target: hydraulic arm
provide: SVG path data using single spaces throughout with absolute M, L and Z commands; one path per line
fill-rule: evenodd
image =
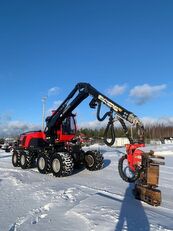
M 92 108 L 97 108 L 97 120 L 102 121 L 107 117 L 109 117 L 109 121 L 105 131 L 105 135 L 104 139 L 106 144 L 112 146 L 115 141 L 115 134 L 113 125 L 115 117 L 115 114 L 131 144 L 133 141 L 128 132 L 128 130 L 124 121 L 126 121 L 132 124 L 137 127 L 138 133 L 139 142 L 143 142 L 144 136 L 144 128 L 142 123 L 136 115 L 118 104 L 107 97 L 98 91 L 88 83 L 78 83 L 75 87 L 67 97 L 62 103 L 55 111 L 53 115 L 48 118 L 45 130 L 46 135 L 51 141 L 55 140 L 55 129 L 57 122 L 62 122 L 66 117 L 70 115 L 75 108 L 84 100 L 89 96 L 93 97 L 88 105 Z M 102 104 L 106 105 L 109 109 L 109 111 L 105 113 L 101 118 L 100 116 L 100 112 Z M 107 136 L 109 129 L 111 132 L 111 141 L 108 143 Z M 51 138 L 54 137 L 54 139 Z

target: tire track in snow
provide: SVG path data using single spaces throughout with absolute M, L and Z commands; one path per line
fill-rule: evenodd
M 9 230 L 10 231 L 15 231 L 20 230 L 21 226 L 25 224 L 30 225 L 35 225 L 39 223 L 40 221 L 48 216 L 51 209 L 55 208 L 56 206 L 60 207 L 64 203 L 72 203 L 70 204 L 76 203 L 76 198 L 80 192 L 79 191 L 77 188 L 73 187 L 63 190 L 55 191 L 56 190 L 48 189 L 48 191 L 36 191 L 33 195 L 34 198 L 37 198 L 38 201 L 39 199 L 44 201 L 47 200 L 51 201 L 50 203 L 46 203 L 44 206 L 37 208 L 35 208 L 29 211 L 28 212 L 25 216 L 19 217 L 17 219 L 12 225 Z
M 104 222 L 105 217 L 111 222 L 115 224 L 118 222 L 119 216 L 119 211 L 115 210 L 117 209 L 111 206 L 113 202 L 104 208 L 104 207 L 101 208 L 99 196 L 103 196 L 106 200 L 107 199 L 113 200 L 118 202 L 121 204 L 124 199 L 124 195 L 110 192 L 111 191 L 105 190 L 101 190 L 103 189 L 82 185 L 78 187 L 82 189 L 87 189 L 93 191 L 86 199 L 82 200 L 70 210 L 65 214 L 70 215 L 75 215 L 75 216 L 80 218 L 85 221 L 85 223 L 89 226 L 89 230 L 99 230 L 102 228 L 106 228 L 106 226 L 104 227 Z M 161 206 L 159 208 L 153 207 L 141 201 L 141 203 L 145 210 L 146 208 L 146 212 L 150 218 L 159 216 L 163 219 L 167 219 L 170 224 L 172 210 Z M 151 231 L 160 230 L 169 231 L 173 230 L 168 226 L 160 225 L 161 224 L 153 223 L 155 224 L 150 224 L 150 227 Z M 136 201 L 132 195 L 126 195 L 129 199 L 130 205 L 132 208 L 133 200 L 131 201 L 132 196 L 135 202 Z M 95 224 L 95 220 L 94 217 L 99 217 L 101 218 L 100 223 L 101 224 Z M 94 205 L 92 204 L 92 200 L 97 201 L 99 202 Z M 134 206 L 138 204 L 139 203 L 135 203 Z M 96 199 L 92 199 L 93 196 Z M 165 212 L 162 214 L 163 210 Z M 91 212 L 89 212 L 90 210 L 91 208 Z M 98 204 L 97 206 L 95 205 Z
M 25 215 L 27 216 L 20 217 L 19 216 L 15 222 L 14 222 L 9 230 L 10 231 L 17 231 L 20 227 L 20 226 L 29 221 L 30 221 L 31 226 L 33 224 L 37 224 L 40 220 L 45 218 L 46 217 L 47 217 L 49 211 L 53 206 L 54 208 L 54 204 L 52 203 L 48 203 L 46 204 L 42 207 L 34 209 L 28 212 L 29 213 Z
M 123 194 L 110 192 L 111 191 L 100 189 L 100 188 L 83 185 L 80 185 L 80 188 L 87 189 L 88 189 L 94 192 L 94 194 L 97 193 L 102 193 L 103 195 L 107 195 L 117 198 L 115 199 L 123 200 L 124 196 Z
M 114 193 L 107 190 L 103 190 L 98 188 L 87 186 L 81 185 L 81 188 L 84 188 L 89 189 L 95 192 L 93 195 L 97 194 L 103 196 L 105 195 L 107 197 L 111 199 L 111 198 L 121 202 L 124 200 L 124 195 L 119 193 Z M 159 209 L 162 210 L 169 212 L 170 212 L 173 210 L 162 206 L 157 207 L 153 207 L 150 205 L 142 201 L 140 202 L 142 203 L 144 207 L 149 208 L 150 208 L 150 210 L 158 211 Z M 126 197 L 133 198 L 135 199 L 134 196 L 132 196 L 131 197 L 130 195 Z M 166 202 L 169 203 L 169 201 Z

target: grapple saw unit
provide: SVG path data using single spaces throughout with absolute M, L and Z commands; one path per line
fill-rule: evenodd
M 88 83 L 78 83 L 67 97 L 57 109 L 52 114 L 52 115 L 46 118 L 46 127 L 44 131 L 33 131 L 21 134 L 19 144 L 19 145 L 13 149 L 12 162 L 15 167 L 19 166 L 24 169 L 36 166 L 40 173 L 53 173 L 53 175 L 57 177 L 71 175 L 75 166 L 84 165 L 88 170 L 92 171 L 101 169 L 104 163 L 103 156 L 99 151 L 90 151 L 84 152 L 81 147 L 80 141 L 76 137 L 77 128 L 76 130 L 75 114 L 72 111 L 77 108 L 80 103 L 88 97 L 92 97 L 89 104 L 90 108 L 97 109 L 96 115 L 98 120 L 102 121 L 108 118 L 108 123 L 105 130 L 104 137 L 104 141 L 106 145 L 111 146 L 115 143 L 115 134 L 114 123 L 118 120 L 125 134 L 129 140 L 130 144 L 126 145 L 126 154 L 120 158 L 118 167 L 121 178 L 127 182 L 136 182 L 135 195 L 140 199 L 150 203 L 146 198 L 150 198 L 151 204 L 154 205 L 156 193 L 155 187 L 157 186 L 156 179 L 160 173 L 150 169 L 155 169 L 150 161 L 150 155 L 146 155 L 140 148 L 145 146 L 144 141 L 144 126 L 137 116 L 98 91 Z M 137 139 L 133 140 L 129 133 L 128 127 L 125 122 L 127 122 L 136 127 L 137 133 Z M 109 110 L 101 117 L 101 107 L 104 104 Z M 155 179 L 155 184 L 151 184 L 150 180 L 151 178 Z M 158 200 L 157 205 L 161 202 L 161 195 Z

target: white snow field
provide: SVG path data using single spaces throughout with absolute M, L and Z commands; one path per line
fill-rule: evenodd
M 56 178 L 51 175 L 42 175 L 35 169 L 22 170 L 21 168 L 14 168 L 11 163 L 11 153 L 6 153 L 0 150 L 0 231 L 94 231 L 119 231 L 123 230 L 136 231 L 144 231 L 173 230 L 173 145 L 167 146 L 167 151 L 165 151 L 165 145 L 159 145 L 158 150 L 162 149 L 165 156 L 166 165 L 160 167 L 160 184 L 159 188 L 162 192 L 162 203 L 160 207 L 153 207 L 145 203 L 135 199 L 132 194 L 133 185 L 129 185 L 120 178 L 117 167 L 119 157 L 124 148 L 118 148 L 118 149 L 95 145 L 93 148 L 98 149 L 102 151 L 105 159 L 104 163 L 105 165 L 102 170 L 91 172 L 85 169 L 76 170 L 73 175 L 62 178 Z

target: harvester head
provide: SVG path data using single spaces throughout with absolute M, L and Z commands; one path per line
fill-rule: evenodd
M 134 194 L 136 199 L 142 200 L 143 201 L 153 206 L 159 206 L 161 203 L 161 191 L 157 189 L 159 182 L 159 167 L 160 165 L 164 165 L 164 157 L 160 156 L 156 156 L 153 151 L 151 151 L 147 153 L 143 153 L 142 158 L 142 170 L 140 174 L 140 176 L 135 185 Z

